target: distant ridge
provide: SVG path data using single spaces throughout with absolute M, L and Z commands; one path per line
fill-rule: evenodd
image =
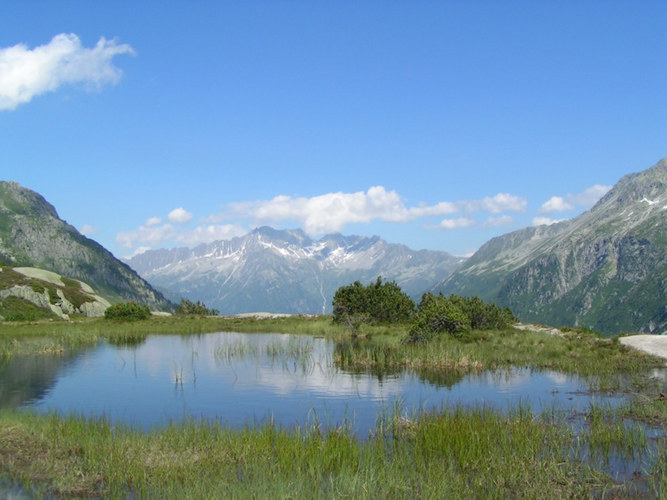
M 37 193 L 12 182 L 0 181 L 0 262 L 8 265 L 40 268 L 88 283 L 102 296 L 112 302 L 125 301 L 136 301 L 156 310 L 167 310 L 171 308 L 171 304 L 134 271 L 97 243 L 79 233 L 75 228 L 59 218 L 55 208 Z
M 626 332 L 665 333 L 667 329 L 667 158 L 647 170 L 625 176 L 590 210 L 571 220 L 547 226 L 530 227 L 495 238 L 486 243 L 458 270 L 433 289 L 448 294 L 477 295 L 500 305 L 510 307 L 521 320 L 560 326 L 584 326 L 606 334 Z
M 268 227 L 261 227 L 241 237 L 201 245 L 193 249 L 183 248 L 150 250 L 125 261 L 154 285 L 176 299 L 180 297 L 203 301 L 207 306 L 217 309 L 224 315 L 262 311 L 273 313 L 329 313 L 334 292 L 341 286 L 358 280 L 365 284 L 380 276 L 386 280 L 395 280 L 405 292 L 417 298 L 425 291 L 446 277 L 465 260 L 444 252 L 432 251 L 414 251 L 403 245 L 390 244 L 378 237 L 345 236 L 338 234 L 327 235 L 315 241 L 300 230 L 278 230 Z

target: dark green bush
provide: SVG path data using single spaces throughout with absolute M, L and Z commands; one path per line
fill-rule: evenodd
M 448 298 L 459 306 L 469 319 L 472 330 L 480 330 L 503 329 L 507 328 L 517 321 L 517 319 L 509 308 L 501 308 L 493 304 L 485 302 L 478 297 L 463 297 L 452 295 Z
M 383 282 L 379 276 L 375 282 L 364 287 L 358 280 L 350 285 L 340 287 L 333 296 L 333 320 L 337 323 L 352 323 L 356 325 L 360 323 L 398 323 L 408 321 L 414 315 L 415 305 L 411 298 L 405 294 L 395 282 Z
M 106 309 L 104 315 L 105 319 L 132 321 L 148 319 L 151 315 L 149 308 L 147 306 L 139 304 L 135 302 L 129 302 L 127 303 L 120 303 L 112 305 Z
M 469 339 L 471 330 L 486 330 L 507 328 L 517 320 L 510 310 L 501 308 L 492 304 L 486 303 L 477 297 L 467 298 L 454 295 L 446 297 L 441 294 L 436 296 L 430 293 L 425 293 L 419 306 L 414 324 L 408 335 L 407 342 L 426 342 L 443 332 L 463 340 Z
M 470 321 L 468 317 L 456 301 L 451 300 L 441 294 L 436 296 L 430 293 L 425 293 L 419 306 L 416 317 L 415 322 L 408 335 L 408 342 L 427 342 L 440 333 L 445 333 L 460 337 L 471 329 Z

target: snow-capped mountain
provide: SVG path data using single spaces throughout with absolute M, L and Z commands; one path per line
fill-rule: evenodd
M 205 244 L 192 248 L 149 250 L 125 261 L 148 281 L 175 299 L 184 298 L 201 301 L 225 314 L 259 311 L 286 313 L 324 313 L 330 311 L 333 295 L 338 288 L 358 280 L 365 284 L 381 276 L 384 280 L 395 280 L 406 293 L 418 299 L 422 293 L 447 277 L 463 263 L 464 259 L 439 251 L 414 251 L 402 245 L 388 243 L 378 237 L 344 236 L 336 233 L 314 241 L 301 230 L 277 230 L 263 226 L 241 237 Z

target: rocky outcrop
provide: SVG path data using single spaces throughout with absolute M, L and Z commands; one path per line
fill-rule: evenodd
M 111 304 L 105 299 L 97 295 L 89 285 L 73 280 L 64 280 L 55 273 L 33 268 L 6 268 L 0 268 L 2 274 L 3 282 L 12 282 L 11 286 L 0 290 L 0 301 L 10 297 L 14 297 L 30 303 L 41 309 L 47 309 L 60 318 L 67 320 L 72 314 L 79 314 L 89 317 L 96 317 L 103 316 L 106 309 Z

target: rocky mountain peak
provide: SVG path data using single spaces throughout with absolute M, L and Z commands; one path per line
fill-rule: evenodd
M 20 214 L 26 216 L 59 218 L 55 208 L 45 200 L 42 196 L 35 192 L 25 188 L 16 182 L 10 181 L 0 181 L 0 208 L 3 212 Z

